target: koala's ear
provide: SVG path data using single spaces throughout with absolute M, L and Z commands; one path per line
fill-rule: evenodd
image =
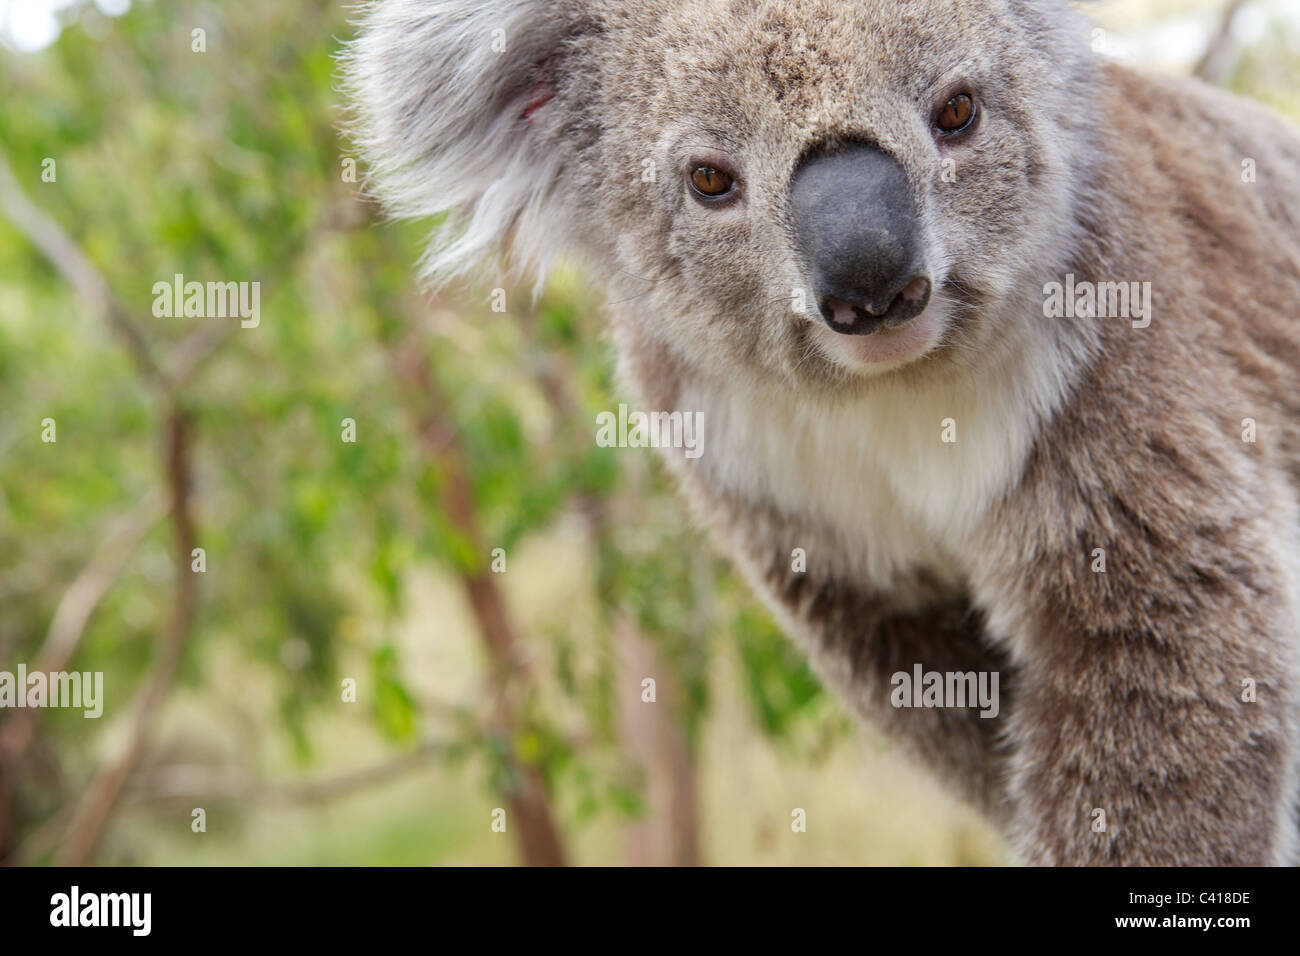
M 509 240 L 515 265 L 545 272 L 554 251 L 548 201 L 564 162 L 563 151 L 544 141 L 545 128 L 555 129 L 557 104 L 551 102 L 560 52 L 580 29 L 565 0 L 377 0 L 364 8 L 358 37 L 341 56 L 345 83 L 356 109 L 351 132 L 369 165 L 368 184 L 393 214 L 405 217 L 441 217 L 424 264 L 436 282 L 464 273 Z

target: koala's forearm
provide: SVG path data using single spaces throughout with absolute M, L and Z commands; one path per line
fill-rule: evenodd
M 981 615 L 962 597 L 912 610 L 893 609 L 879 596 L 871 598 L 835 582 L 788 579 L 781 598 L 797 607 L 798 621 L 790 630 L 802 635 L 812 655 L 856 713 L 885 733 L 931 769 L 951 790 L 997 822 L 1004 822 L 1008 809 L 1005 781 L 1007 754 L 1005 736 L 1013 694 L 1011 668 L 1004 653 L 985 644 Z M 974 701 L 961 708 L 895 707 L 891 699 L 894 675 L 905 674 L 910 680 L 917 665 L 928 673 L 998 675 L 997 714 L 983 717 Z
M 1184 648 L 1175 660 L 1167 650 L 1141 644 L 1163 640 L 1159 635 L 1135 631 L 1125 634 L 1057 633 L 1058 653 L 1043 656 L 1071 668 L 1072 680 L 1063 681 L 1062 672 L 1026 667 L 1010 729 L 1015 748 L 1010 788 L 1015 813 L 1009 835 L 1023 863 L 1050 865 L 1207 866 L 1286 864 L 1294 849 L 1288 794 L 1291 783 L 1288 765 L 1295 757 L 1295 727 L 1277 714 L 1290 678 L 1259 659 L 1236 668 L 1220 666 L 1218 655 L 1206 642 Z M 1260 675 L 1261 702 L 1243 703 L 1235 674 L 1247 671 Z M 1144 668 L 1152 677 L 1136 682 L 1113 666 L 1116 661 Z
M 1131 416 L 1131 440 L 1148 453 L 1101 475 L 1080 464 L 1082 436 L 1070 429 L 1090 413 L 1082 407 L 1048 437 L 1015 505 L 1005 505 L 981 532 L 983 555 L 977 588 L 994 607 L 1020 669 L 1009 729 L 1014 842 L 1026 862 L 1046 864 L 1205 865 L 1268 865 L 1294 861 L 1296 821 L 1290 815 L 1300 743 L 1300 675 L 1295 600 L 1287 575 L 1294 572 L 1294 556 L 1274 528 L 1294 526 L 1292 493 L 1256 465 L 1234 432 L 1220 436 L 1182 421 L 1178 440 L 1167 443 L 1137 427 L 1160 422 L 1136 409 L 1111 414 Z M 1020 506 L 1054 503 L 1055 525 Z M 1074 495 L 1062 496 L 1064 484 L 1055 468 L 1073 467 Z M 1214 511 L 1187 508 L 1188 502 L 1214 500 Z
M 757 505 L 729 502 L 696 486 L 697 501 L 705 498 L 715 516 L 725 514 L 724 527 L 744 529 L 742 535 L 725 534 L 721 541 L 786 628 L 801 641 L 821 675 L 857 715 L 919 759 L 955 793 L 997 822 L 1005 822 L 1009 807 L 1005 785 L 1007 714 L 1014 698 L 1013 669 L 1005 650 L 986 641 L 983 616 L 963 594 L 947 593 L 930 582 L 916 581 L 906 604 L 897 592 L 886 592 L 863 582 L 850 582 L 826 570 L 826 554 L 812 547 L 806 566 L 798 570 L 790 558 L 795 547 L 826 538 Z M 905 674 L 910 679 L 918 665 L 928 673 L 997 675 L 997 698 L 985 716 L 973 700 L 968 707 L 895 707 L 891 699 L 894 675 Z

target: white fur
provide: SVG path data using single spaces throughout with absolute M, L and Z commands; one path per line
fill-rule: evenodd
M 1064 356 L 1042 323 L 1015 323 L 1008 332 L 1027 338 L 1005 363 L 959 373 L 918 388 L 897 380 L 856 401 L 831 403 L 799 395 L 699 381 L 684 388 L 681 408 L 703 412 L 703 455 L 693 467 L 706 468 L 709 481 L 751 500 L 800 516 L 835 536 L 846 574 L 888 588 L 900 578 L 923 568 L 940 579 L 959 584 L 970 532 L 992 503 L 1016 484 L 1043 419 L 1051 415 L 1066 395 L 1072 360 Z M 956 421 L 956 443 L 942 442 L 944 419 Z

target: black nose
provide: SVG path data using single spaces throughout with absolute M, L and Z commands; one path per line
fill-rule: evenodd
M 843 334 L 870 334 L 882 326 L 897 327 L 921 313 L 929 302 L 932 283 L 923 271 L 915 204 L 905 172 L 895 160 L 872 145 L 856 144 L 833 151 L 821 151 L 805 158 L 796 171 L 791 184 L 791 202 L 797 242 L 810 271 L 821 314 L 832 329 Z

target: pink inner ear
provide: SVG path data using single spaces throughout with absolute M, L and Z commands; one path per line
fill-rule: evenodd
M 554 97 L 554 91 L 544 78 L 535 83 L 530 94 L 530 98 L 523 115 L 524 119 L 531 124 L 534 113 L 548 103 Z

